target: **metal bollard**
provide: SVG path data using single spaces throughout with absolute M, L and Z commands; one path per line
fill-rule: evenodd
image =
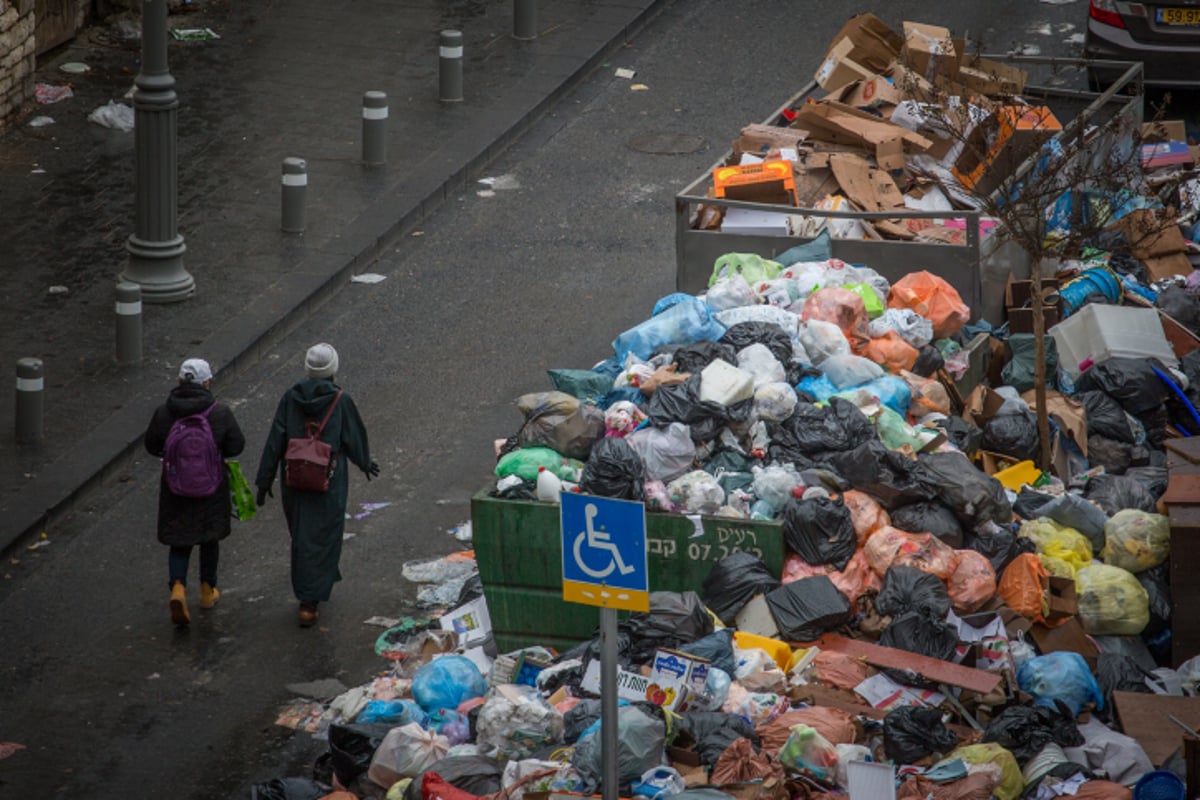
M 307 164 L 303 158 L 290 157 L 284 159 L 282 163 L 281 191 L 282 203 L 281 228 L 284 232 L 295 233 L 304 232 L 306 220 Z
M 43 361 L 36 358 L 22 358 L 17 361 L 16 372 L 15 436 L 17 443 L 26 444 L 35 443 L 43 439 L 44 393 Z
M 537 0 L 513 0 L 514 26 L 514 38 L 521 40 L 534 40 L 537 36 Z
M 443 30 L 440 34 L 439 89 L 441 102 L 458 102 L 463 100 L 463 36 L 460 31 L 450 30 Z
M 388 107 L 386 93 L 378 91 L 366 91 L 363 96 L 362 121 L 362 160 L 367 165 L 381 165 L 386 163 L 386 138 L 388 118 Z
M 143 354 L 142 313 L 142 294 L 140 285 L 127 282 L 119 282 L 115 288 L 116 338 L 116 360 L 119 365 L 132 365 L 141 362 Z

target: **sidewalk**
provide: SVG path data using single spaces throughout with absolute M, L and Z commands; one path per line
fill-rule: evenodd
M 414 231 L 422 218 L 467 185 L 537 117 L 658 11 L 664 0 L 540 0 L 536 41 L 512 39 L 512 0 L 486 0 L 443 12 L 437 3 L 375 0 L 198 1 L 168 26 L 214 29 L 221 39 L 170 43 L 169 57 L 179 96 L 179 228 L 188 245 L 183 264 L 196 279 L 196 296 L 179 304 L 144 306 L 144 362 L 125 369 L 114 364 L 113 284 L 127 262 L 123 242 L 133 229 L 133 134 L 111 131 L 86 121 L 93 108 L 123 98 L 138 70 L 140 43 L 122 38 L 116 26 L 100 23 L 38 64 L 37 82 L 72 85 L 75 97 L 53 105 L 35 106 L 0 141 L 0 365 L 11 371 L 20 357 L 42 358 L 45 372 L 45 439 L 38 447 L 14 445 L 14 393 L 0 391 L 0 551 L 51 524 L 90 483 L 104 477 L 139 445 L 145 425 L 181 360 L 194 354 L 209 358 L 220 381 L 249 366 L 280 335 L 371 262 L 394 237 Z M 289 155 L 308 160 L 308 228 L 301 236 L 280 233 L 279 162 Z M 360 163 L 361 96 L 367 89 L 387 92 L 390 109 L 387 167 L 370 169 Z M 464 103 L 446 104 L 438 100 L 438 32 L 449 27 L 464 33 Z M 92 70 L 83 76 L 58 70 L 65 62 L 85 62 Z M 54 124 L 36 128 L 25 124 L 39 114 L 54 117 Z

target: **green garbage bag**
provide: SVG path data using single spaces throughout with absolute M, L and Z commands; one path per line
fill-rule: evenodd
M 253 489 L 243 473 L 240 463 L 236 460 L 226 460 L 225 464 L 228 475 L 232 501 L 232 515 L 240 521 L 245 521 L 255 517 L 257 509 Z
M 859 296 L 863 301 L 869 319 L 875 319 L 883 315 L 886 308 L 885 304 L 875 289 L 867 283 L 856 283 L 854 284 L 847 284 L 841 287 Z
M 753 287 L 757 282 L 771 280 L 778 277 L 783 269 L 782 265 L 752 253 L 728 253 L 716 259 L 713 272 L 708 284 L 710 287 L 723 278 L 739 274 Z
M 601 398 L 613 388 L 614 382 L 612 377 L 589 370 L 565 369 L 550 369 L 548 373 L 553 388 L 582 400 Z

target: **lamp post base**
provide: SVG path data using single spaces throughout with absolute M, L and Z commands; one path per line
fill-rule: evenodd
M 129 253 L 129 263 L 119 279 L 141 286 L 143 303 L 169 303 L 186 300 L 195 294 L 195 278 L 183 267 L 183 255 L 186 251 L 183 235 L 178 235 L 172 240 L 163 242 L 145 241 L 132 235 L 127 239 L 126 248 Z

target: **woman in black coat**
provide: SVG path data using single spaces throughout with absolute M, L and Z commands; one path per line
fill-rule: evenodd
M 160 484 L 157 531 L 159 541 L 169 546 L 170 609 L 172 621 L 177 625 L 187 625 L 190 620 L 186 600 L 186 581 L 192 546 L 199 546 L 201 590 L 199 604 L 202 609 L 211 608 L 218 600 L 217 573 L 220 540 L 230 535 L 232 513 L 230 489 L 223 459 L 235 457 L 243 451 L 245 440 L 232 412 L 226 405 L 216 402 L 210 390 L 212 372 L 207 362 L 201 359 L 188 359 L 181 367 L 178 382 L 165 403 L 156 409 L 144 437 L 145 448 L 152 456 L 163 457 L 170 432 L 176 420 L 209 410 L 207 418 L 214 442 L 222 460 L 219 484 L 214 493 L 202 497 L 182 496 L 171 491 L 164 469 Z

